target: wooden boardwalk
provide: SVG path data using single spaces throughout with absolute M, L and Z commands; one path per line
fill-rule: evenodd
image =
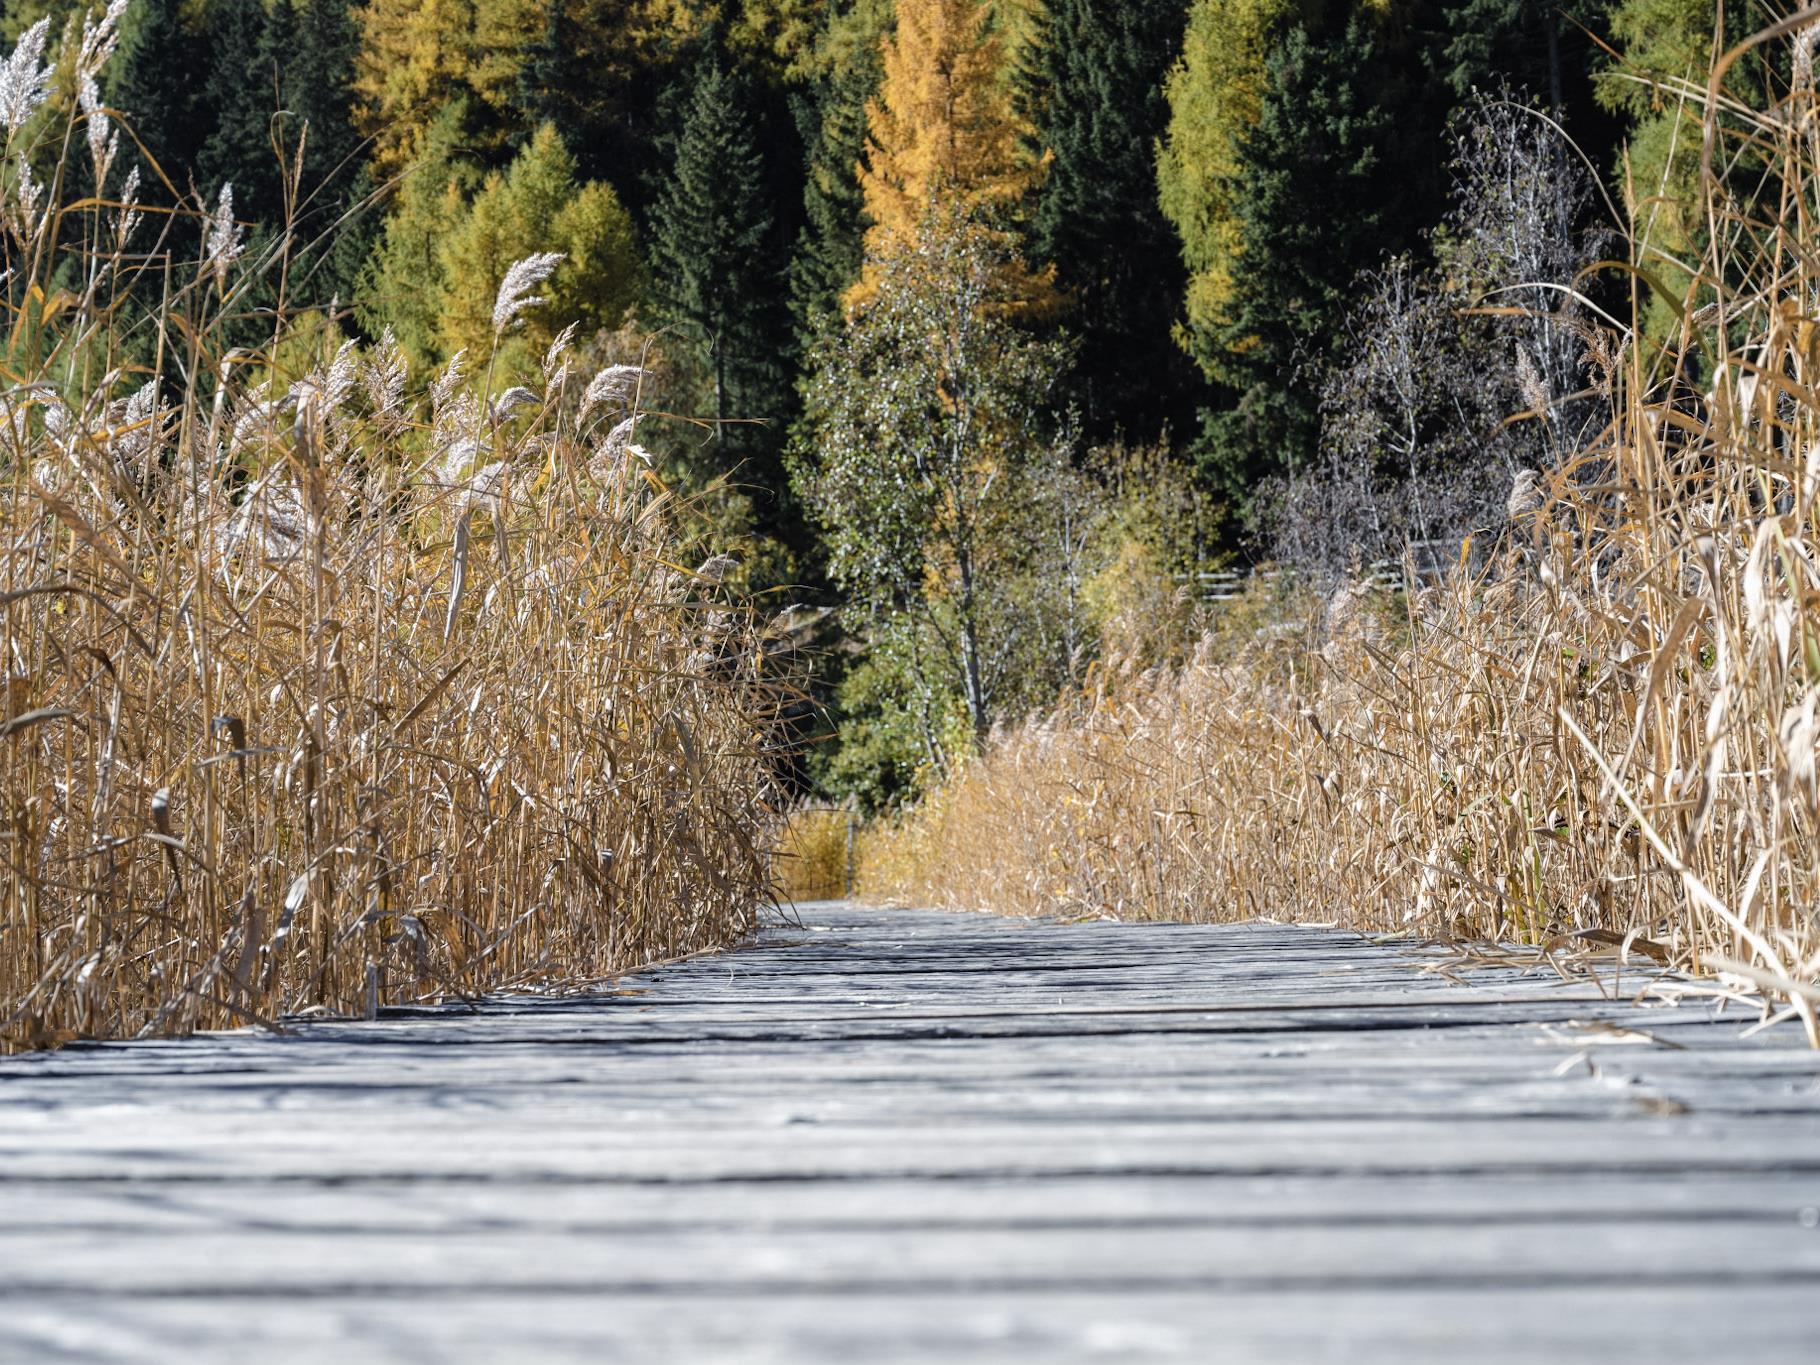
M 1284 927 L 1069 926 L 823 905 L 743 951 L 662 971 L 603 999 L 525 1000 L 182 1042 L 106 1046 L 0 1061 L 0 1361 L 320 1362 L 1471 1361 L 1797 1360 L 1820 1345 L 1820 1062 L 1793 1029 L 1741 1038 L 1749 1017 L 1696 1006 L 1645 1010 L 1540 976 L 1477 973 L 1467 988 L 1409 970 L 1409 956 L 1341 934 Z

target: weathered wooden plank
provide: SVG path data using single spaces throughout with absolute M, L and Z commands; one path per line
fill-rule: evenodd
M 19 1306 L 0 1321 L 0 1352 L 17 1359 L 128 1362 L 199 1359 L 287 1363 L 356 1360 L 394 1365 L 460 1361 L 521 1365 L 523 1361 L 688 1362 L 692 1365 L 797 1365 L 807 1361 L 923 1362 L 984 1361 L 1034 1365 L 1067 1360 L 1305 1365 L 1326 1360 L 1364 1365 L 1587 1362 L 1792 1358 L 1811 1341 L 1812 1307 L 1784 1286 L 1733 1287 L 1705 1298 L 1681 1287 L 1599 1285 L 1511 1289 L 1492 1297 L 1419 1289 L 1403 1295 L 1327 1289 L 1266 1295 L 1167 1290 L 1154 1293 L 853 1295 L 566 1296 L 464 1294 L 387 1303 L 361 1298 L 288 1302 L 276 1295 L 241 1313 L 207 1300 L 102 1304 L 78 1317 L 62 1303 Z M 186 1342 L 187 1356 L 160 1344 Z
M 160 1236 L 153 1256 L 138 1238 L 99 1238 L 79 1230 L 0 1236 L 0 1257 L 20 1268 L 0 1288 L 0 1302 L 90 1297 L 99 1282 L 112 1298 L 388 1298 L 465 1292 L 576 1294 L 828 1293 L 1159 1292 L 1167 1289 L 1251 1293 L 1375 1288 L 1396 1293 L 1417 1286 L 1496 1291 L 1505 1285 L 1674 1284 L 1703 1288 L 1754 1284 L 1769 1276 L 1801 1293 L 1820 1294 L 1820 1236 L 1791 1218 L 1779 1223 L 1652 1223 L 1643 1228 L 1621 1221 L 1430 1222 L 1416 1235 L 1402 1222 L 1177 1226 L 1159 1223 L 1040 1226 L 769 1228 L 764 1237 L 659 1227 L 636 1232 L 502 1228 L 397 1232 L 358 1224 L 358 1256 L 347 1255 L 353 1229 L 220 1229 Z
M 1057 1177 L 1005 1180 L 770 1182 L 600 1186 L 357 1182 L 305 1184 L 246 1181 L 152 1185 L 71 1182 L 13 1185 L 6 1190 L 7 1230 L 11 1236 L 80 1228 L 121 1238 L 155 1238 L 170 1229 L 267 1229 L 484 1232 L 496 1228 L 636 1234 L 659 1228 L 726 1233 L 755 1225 L 804 1231 L 1012 1226 L 1031 1228 L 1320 1226 L 1358 1224 L 1571 1224 L 1584 1222 L 1801 1225 L 1813 1221 L 1817 1189 L 1773 1175 L 1699 1173 L 1668 1181 L 1642 1176 L 1560 1173 L 1529 1177 L 1485 1173 L 1475 1178 L 1276 1177 L 1189 1182 L 1171 1176 Z
M 681 964 L 596 994 L 392 1012 L 378 1021 L 91 1049 L 0 1062 L 0 1359 L 1320 1360 L 1709 1358 L 1716 1343 L 1680 1328 L 1692 1316 L 1725 1321 L 1725 1354 L 1798 1350 L 1820 1327 L 1820 1062 L 1787 1027 L 1746 1038 L 1747 1012 L 1636 1006 L 1643 971 L 1603 985 L 1504 967 L 1449 979 L 1409 968 L 1435 956 L 1300 926 L 1062 925 L 820 905 L 742 953 Z

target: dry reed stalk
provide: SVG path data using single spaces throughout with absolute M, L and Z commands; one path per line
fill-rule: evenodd
M 265 1021 L 312 1006 L 361 1013 L 380 1003 L 592 978 L 729 942 L 748 931 L 769 891 L 761 845 L 774 686 L 763 676 L 752 622 L 716 585 L 675 567 L 674 501 L 614 434 L 637 417 L 624 366 L 599 385 L 571 382 L 567 337 L 544 360 L 542 384 L 485 403 L 455 367 L 417 397 L 394 345 L 324 351 L 300 379 L 278 382 L 266 357 L 226 351 L 221 328 L 244 283 L 229 195 L 208 231 L 209 254 L 146 321 L 162 337 L 149 366 L 126 359 L 119 294 L 156 265 L 127 251 L 102 151 L 92 172 L 100 192 L 63 210 L 14 173 L 2 187 L 12 374 L 0 405 L 0 705 L 4 870 L 0 875 L 0 1049 Z M 23 165 L 83 115 L 7 68 L 7 160 Z M 72 296 L 50 262 L 71 241 L 102 249 L 115 287 Z M 499 308 L 508 326 L 544 261 L 509 276 Z
M 849 810 L 809 806 L 789 811 L 772 841 L 774 874 L 780 899 L 796 902 L 839 898 L 849 893 L 850 865 L 854 850 L 856 814 Z

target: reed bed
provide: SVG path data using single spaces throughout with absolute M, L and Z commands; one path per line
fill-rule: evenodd
M 1689 84 L 1676 91 L 1706 130 L 1702 215 L 1711 241 L 1675 336 L 1663 342 L 1616 324 L 1588 339 L 1589 381 L 1610 397 L 1612 421 L 1598 441 L 1518 480 L 1485 569 L 1385 600 L 1355 585 L 1235 649 L 1211 639 L 1183 666 L 1134 674 L 1108 662 L 1085 693 L 1006 733 L 919 809 L 868 839 L 861 886 L 875 896 L 1021 912 L 1194 919 L 1276 916 L 1443 938 L 1609 946 L 1658 963 L 1705 971 L 1800 1016 L 1814 1041 L 1820 988 L 1820 778 L 1815 767 L 1820 668 L 1820 266 L 1812 254 L 1817 143 L 1811 15 L 1752 41 L 1795 44 L 1795 82 L 1763 114 Z M 1660 261 L 1643 208 L 1630 235 L 1634 316 Z
M 841 898 L 852 892 L 858 836 L 858 815 L 853 809 L 805 805 L 789 811 L 772 841 L 773 872 L 779 898 L 786 901 L 797 902 Z
M 679 562 L 678 509 L 635 445 L 645 374 L 634 366 L 587 363 L 560 334 L 530 382 L 504 391 L 486 356 L 415 385 L 390 339 L 365 349 L 265 312 L 266 344 L 230 347 L 253 291 L 283 277 L 288 242 L 248 248 L 224 192 L 188 268 L 173 262 L 179 218 L 148 252 L 107 113 L 92 102 L 93 72 L 111 49 L 118 4 L 52 62 L 23 44 L 4 75 L 9 167 L 61 146 L 56 196 L 15 168 L 4 179 L 10 369 L 0 407 L 0 803 L 0 1049 L 264 1022 L 303 1010 L 369 1014 L 380 1004 L 591 979 L 726 943 L 749 931 L 769 890 L 762 836 L 775 696 L 748 613 L 726 595 L 713 562 L 694 572 Z M 501 283 L 494 333 L 502 340 L 522 322 L 554 257 L 517 263 Z

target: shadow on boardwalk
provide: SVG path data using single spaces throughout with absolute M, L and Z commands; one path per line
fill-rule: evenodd
M 1219 1361 L 1706 1360 L 1811 1350 L 1820 1329 L 1820 1065 L 1795 1029 L 1741 1039 L 1748 1020 L 1695 1008 L 1641 1010 L 1580 986 L 1499 971 L 1456 988 L 1355 937 L 1282 927 L 1065 926 L 820 904 L 744 951 L 667 970 L 604 1000 L 518 1000 L 257 1035 L 100 1047 L 0 1061 L 0 1361 Z

